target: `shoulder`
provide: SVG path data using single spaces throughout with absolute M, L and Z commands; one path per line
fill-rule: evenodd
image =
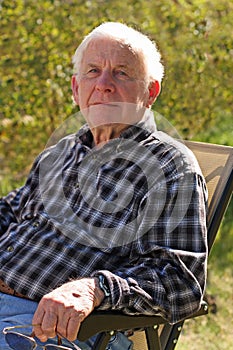
M 202 175 L 198 162 L 195 156 L 191 150 L 186 146 L 182 140 L 178 140 L 173 138 L 167 134 L 161 131 L 157 131 L 152 134 L 154 139 L 152 150 L 153 148 L 153 153 L 160 162 L 162 166 L 171 170 L 175 168 L 176 170 L 187 173 L 196 173 Z
M 62 150 L 62 154 L 65 150 L 67 153 L 67 150 L 72 148 L 77 142 L 77 135 L 75 134 L 71 134 L 62 138 L 56 142 L 57 143 L 47 145 L 45 149 L 40 153 L 39 158 L 42 159 L 49 155 L 54 154 L 60 154 Z

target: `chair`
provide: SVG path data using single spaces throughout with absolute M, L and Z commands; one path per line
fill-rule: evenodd
M 78 335 L 79 340 L 84 341 L 96 334 L 98 334 L 93 350 L 104 350 L 112 335 L 117 331 L 136 330 L 131 338 L 134 342 L 135 350 L 170 350 L 174 349 L 178 340 L 184 321 L 182 321 L 174 325 L 170 325 L 161 316 L 146 316 L 142 315 L 136 316 L 131 316 L 125 315 L 119 312 L 109 311 L 93 311 L 82 323 Z M 230 200 L 233 188 L 233 147 L 224 146 L 190 141 L 185 141 L 185 143 L 194 153 L 198 161 L 206 180 L 209 194 L 208 205 L 208 244 L 210 252 L 225 212 Z M 200 310 L 189 318 L 200 316 L 208 313 L 208 304 L 204 301 Z

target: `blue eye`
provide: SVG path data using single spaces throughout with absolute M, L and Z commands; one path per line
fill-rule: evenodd
M 88 73 L 97 73 L 98 72 L 97 68 L 93 68 L 89 70 Z
M 127 73 L 125 71 L 121 70 L 117 70 L 115 73 L 115 76 L 120 78 L 125 79 L 129 77 Z

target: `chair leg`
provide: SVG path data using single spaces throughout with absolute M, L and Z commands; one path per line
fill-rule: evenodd
M 163 350 L 174 350 L 178 341 L 184 322 L 185 321 L 182 321 L 178 323 L 173 325 L 169 325 L 167 324 L 164 326 L 160 336 L 162 347 Z
M 93 346 L 93 350 L 105 350 L 111 338 L 114 334 L 114 332 L 105 332 L 98 334 Z
M 158 326 L 154 326 L 156 327 L 147 327 L 145 330 L 147 342 L 148 350 L 162 350 L 162 349 L 158 333 Z

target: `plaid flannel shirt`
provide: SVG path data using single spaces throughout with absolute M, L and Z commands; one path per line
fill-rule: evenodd
M 172 323 L 177 321 L 195 312 L 200 306 L 205 286 L 207 250 L 206 233 L 206 208 L 207 198 L 205 182 L 194 156 L 183 144 L 156 130 L 155 124 L 151 117 L 142 124 L 129 127 L 117 138 L 98 148 L 92 148 L 92 134 L 86 125 L 80 129 L 78 133 L 63 138 L 55 145 L 43 151 L 36 160 L 25 185 L 21 188 L 12 192 L 0 200 L 0 278 L 13 289 L 37 301 L 44 295 L 67 281 L 74 279 L 104 275 L 109 285 L 110 296 L 105 298 L 98 309 L 105 310 L 120 310 L 127 314 L 159 314 Z

